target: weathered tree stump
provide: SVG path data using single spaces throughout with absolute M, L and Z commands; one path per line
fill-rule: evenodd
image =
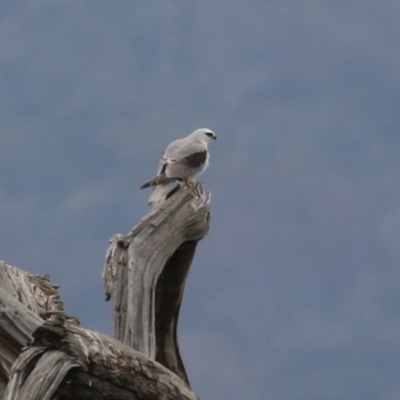
M 176 329 L 185 280 L 197 243 L 208 232 L 210 196 L 199 183 L 192 189 L 182 188 L 143 219 L 127 236 L 118 235 L 113 238 L 107 255 L 104 273 L 107 297 L 112 298 L 114 302 L 115 339 L 81 328 L 77 319 L 65 316 L 56 286 L 51 284 L 47 277 L 34 276 L 0 261 L 0 400 L 64 400 L 171 399 L 197 399 L 188 386 L 188 379 L 179 352 Z
M 188 378 L 180 356 L 176 333 L 179 311 L 184 289 L 184 284 L 196 247 L 197 242 L 205 236 L 209 228 L 209 209 L 210 195 L 200 183 L 192 189 L 181 189 L 163 203 L 162 207 L 156 209 L 142 220 L 127 236 L 117 235 L 111 240 L 104 271 L 107 296 L 114 300 L 114 337 L 150 358 L 159 362 L 178 375 L 189 384 Z

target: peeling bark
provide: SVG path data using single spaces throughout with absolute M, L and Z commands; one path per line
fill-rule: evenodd
M 156 209 L 143 219 L 128 235 L 115 235 L 108 250 L 104 272 L 107 297 L 114 300 L 114 336 L 122 342 L 146 355 L 151 359 L 156 360 L 177 374 L 189 384 L 188 378 L 179 351 L 176 332 L 180 306 L 184 290 L 185 280 L 198 243 L 208 232 L 210 215 L 209 211 L 210 195 L 200 183 L 192 189 L 181 189 L 163 203 L 162 207 Z
M 177 322 L 187 274 L 198 242 L 208 232 L 210 196 L 199 183 L 193 188 L 179 190 L 145 218 L 127 236 L 119 235 L 114 237 L 108 250 L 104 274 L 107 296 L 114 300 L 114 313 L 115 339 L 100 334 L 80 327 L 78 319 L 65 316 L 56 285 L 51 284 L 48 278 L 30 274 L 0 261 L 0 400 L 86 400 L 93 399 L 104 400 L 197 399 L 189 387 L 188 379 L 179 352 L 176 334 Z

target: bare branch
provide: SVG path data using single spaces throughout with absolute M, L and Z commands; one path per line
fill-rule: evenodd
M 186 373 L 179 352 L 176 334 L 177 322 L 187 273 L 194 255 L 197 243 L 207 233 L 209 226 L 209 208 L 210 196 L 200 183 L 190 189 L 180 189 L 147 216 L 127 236 L 119 235 L 114 237 L 108 250 L 104 274 L 107 296 L 114 299 L 114 321 L 116 336 L 124 342 L 81 328 L 77 320 L 64 315 L 63 304 L 54 285 L 47 278 L 29 274 L 19 269 L 0 262 L 0 400 L 49 400 L 59 398 L 67 400 L 87 400 L 95 398 L 99 400 L 123 399 L 152 400 L 156 399 L 175 400 L 195 400 L 196 396 L 190 390 Z
M 151 358 L 158 361 L 189 383 L 180 355 L 176 335 L 176 330 L 180 306 L 183 294 L 185 281 L 196 247 L 197 242 L 205 236 L 209 228 L 209 211 L 210 195 L 200 183 L 193 188 L 182 188 L 165 201 L 162 206 L 154 210 L 148 215 L 126 236 L 115 235 L 107 252 L 104 275 L 107 297 L 114 300 L 114 321 L 115 337 L 124 343 Z

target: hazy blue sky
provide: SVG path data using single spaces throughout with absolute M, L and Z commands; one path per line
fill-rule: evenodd
M 220 139 L 212 146 L 210 168 L 201 178 L 212 193 L 212 224 L 208 236 L 200 243 L 188 280 L 180 318 L 179 335 L 183 359 L 195 392 L 203 399 L 290 400 L 398 400 L 400 391 L 400 267 L 400 3 L 396 1 L 262 0 L 164 1 L 134 2 L 126 0 L 38 1 L 0 0 L 0 149 L 0 259 L 34 273 L 47 274 L 60 285 L 67 312 L 80 318 L 83 326 L 111 334 L 111 306 L 105 303 L 101 273 L 109 237 L 127 232 L 148 212 L 147 195 L 137 187 L 154 174 L 162 150 L 171 141 L 203 126 L 213 129 Z

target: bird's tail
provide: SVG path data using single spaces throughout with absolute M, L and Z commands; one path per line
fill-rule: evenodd
M 173 193 L 181 187 L 181 185 L 180 184 L 176 185 L 175 186 L 170 183 L 169 184 L 165 184 L 157 185 L 153 190 L 148 200 L 149 205 L 153 207 L 153 208 L 157 207 L 161 204 Z
M 140 186 L 140 189 L 144 189 L 150 187 L 160 185 L 166 185 L 176 180 L 176 178 L 170 178 L 162 174 L 154 178 Z

